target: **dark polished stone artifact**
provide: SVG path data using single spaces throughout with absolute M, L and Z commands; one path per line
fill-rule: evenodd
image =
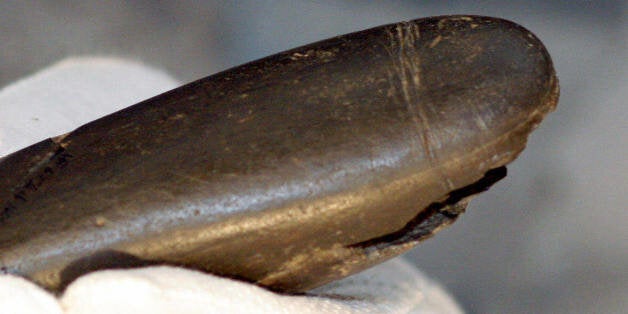
M 549 54 L 539 40 L 521 26 L 501 19 L 473 16 L 440 16 L 382 26 L 325 40 L 245 64 L 191 83 L 92 122 L 62 136 L 51 138 L 0 159 L 0 265 L 3 271 L 26 277 L 50 290 L 59 291 L 75 278 L 93 270 L 160 264 L 176 265 L 252 282 L 279 292 L 300 292 L 349 275 L 400 254 L 454 221 L 464 210 L 470 198 L 505 176 L 505 166 L 524 149 L 528 135 L 558 101 L 558 83 Z

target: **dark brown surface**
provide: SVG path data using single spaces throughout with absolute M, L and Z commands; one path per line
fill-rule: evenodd
M 451 221 L 463 210 L 472 192 L 449 205 L 450 193 L 478 184 L 487 172 L 511 162 L 524 147 L 527 135 L 557 103 L 558 87 L 551 61 L 540 41 L 524 29 L 504 20 L 477 17 L 449 16 L 388 25 L 327 40 L 256 61 L 194 82 L 83 126 L 70 134 L 31 146 L 0 161 L 0 199 L 3 209 L 0 225 L 0 261 L 7 272 L 23 275 L 50 289 L 59 289 L 80 274 L 97 269 L 164 263 L 186 266 L 258 283 L 280 291 L 302 291 L 348 275 L 403 252 Z M 403 230 L 416 216 L 437 220 L 423 236 L 376 247 L 361 245 Z M 431 215 L 421 215 L 439 201 L 446 203 Z

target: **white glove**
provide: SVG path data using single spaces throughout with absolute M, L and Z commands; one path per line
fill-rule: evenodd
M 0 313 L 135 313 L 187 313 L 410 313 L 462 313 L 455 301 L 441 288 L 400 257 L 350 277 L 311 291 L 307 295 L 291 296 L 277 294 L 254 285 L 185 269 L 165 266 L 122 270 L 106 270 L 85 275 L 75 281 L 58 298 L 24 279 L 8 275 L 0 275 Z M 0 90 L 0 157 L 44 139 L 66 133 L 85 123 L 180 85 L 167 74 L 134 62 L 108 58 L 83 58 L 67 60 Z

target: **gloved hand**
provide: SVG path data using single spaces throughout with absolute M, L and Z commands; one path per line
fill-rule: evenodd
M 24 279 L 9 275 L 0 275 L 0 313 L 235 313 L 462 313 L 454 300 L 441 288 L 400 257 L 353 276 L 297 296 L 280 295 L 254 285 L 185 269 L 166 266 L 141 268 L 128 270 L 109 270 L 92 273 L 79 278 L 60 296 L 54 296 Z M 0 157 L 44 139 L 65 133 L 85 123 L 180 85 L 166 74 L 138 63 L 116 59 L 102 58 L 69 59 L 0 90 Z

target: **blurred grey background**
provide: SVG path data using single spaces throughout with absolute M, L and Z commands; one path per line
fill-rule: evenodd
M 0 1 L 0 87 L 68 56 L 87 55 L 111 55 L 135 59 L 166 70 L 183 81 L 190 81 L 242 63 L 293 47 L 340 34 L 398 21 L 433 15 L 464 13 L 503 17 L 524 25 L 543 40 L 553 57 L 561 83 L 561 98 L 558 108 L 532 136 L 527 149 L 510 168 L 509 176 L 475 201 L 456 224 L 413 250 L 407 257 L 449 289 L 469 313 L 628 313 L 628 139 L 628 40 L 627 1 L 286 1 L 53 1 Z

